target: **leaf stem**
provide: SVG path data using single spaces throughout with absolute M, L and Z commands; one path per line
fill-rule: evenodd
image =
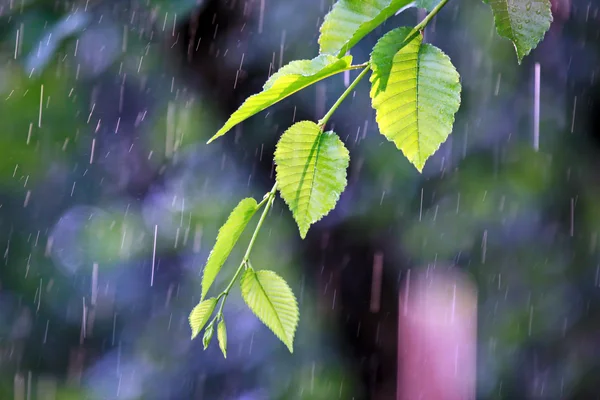
M 247 263 L 256 239 L 260 230 L 273 203 L 276 194 L 277 188 L 277 183 L 275 183 L 271 190 L 267 195 L 265 200 L 267 201 L 266 205 L 256 227 L 245 254 L 242 260 L 243 263 Z
M 429 23 L 434 16 L 444 7 L 449 0 L 441 0 L 439 4 L 435 7 L 432 10 L 419 24 L 414 27 L 413 31 L 414 31 L 418 32 L 423 30 Z
M 252 236 L 245 253 L 239 266 L 226 288 L 221 292 L 217 298 L 217 301 L 221 300 L 217 313 L 211 322 L 211 324 L 222 318 L 222 313 L 225 301 L 230 291 L 244 269 L 250 266 L 249 259 L 252 250 L 259 232 L 274 201 L 277 189 L 277 183 L 275 183 L 270 192 L 268 192 L 258 206 L 259 208 L 265 205 L 263 211 Z
M 361 69 L 367 67 L 369 64 L 369 62 L 365 62 L 365 63 L 353 65 L 351 66 L 347 69 L 348 71 L 351 70 Z
M 357 85 L 362 79 L 368 73 L 370 69 L 370 63 L 368 62 L 362 65 L 364 69 L 361 72 L 342 94 L 326 114 L 318 123 L 318 126 L 323 130 L 326 124 L 332 115 L 337 109 L 339 106 L 345 99 L 354 89 Z

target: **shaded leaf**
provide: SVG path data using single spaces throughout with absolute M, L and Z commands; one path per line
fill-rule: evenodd
M 371 55 L 371 66 L 373 73 L 370 79 L 372 84 L 371 92 L 372 104 L 376 111 L 376 118 L 380 131 L 388 140 L 393 141 L 415 167 L 421 172 L 426 161 L 448 137 L 452 130 L 454 115 L 459 108 L 461 87 L 458 73 L 447 56 L 439 49 L 431 45 L 422 44 L 422 35 L 413 36 L 410 28 L 398 28 L 383 36 L 375 46 Z M 411 36 L 415 38 L 407 42 Z
M 194 339 L 200 332 L 207 322 L 213 312 L 217 302 L 216 298 L 210 298 L 200 302 L 192 311 L 189 316 L 189 320 L 190 326 L 192 330 L 192 339 Z
M 293 342 L 295 333 L 299 319 L 299 312 L 296 300 L 292 291 L 285 280 L 272 271 L 263 270 L 255 272 L 252 268 L 248 268 L 242 277 L 240 286 L 244 300 L 253 313 L 288 347 L 289 351 L 293 353 Z
M 543 38 L 545 34 L 549 29 L 553 19 L 550 0 L 483 0 L 492 7 L 496 28 L 499 35 L 512 41 L 514 45 L 520 65 L 522 59 L 534 49 Z
M 91 22 L 92 18 L 88 13 L 81 11 L 76 11 L 65 16 L 49 30 L 49 32 L 42 38 L 40 38 L 39 44 L 27 57 L 25 63 L 25 69 L 30 73 L 39 75 L 52 59 L 64 41 L 70 37 L 83 32 Z
M 346 185 L 346 170 L 349 164 L 349 153 L 342 142 L 334 132 L 322 132 L 318 125 L 309 121 L 302 121 L 291 126 L 282 136 L 277 145 L 274 157 L 276 165 L 276 178 L 281 196 L 288 205 L 298 225 L 301 237 L 305 238 L 310 225 L 319 220 L 333 209 Z
M 214 333 L 214 325 L 211 323 L 206 329 L 204 334 L 203 337 L 203 346 L 204 350 L 206 350 L 210 344 L 211 341 Z
M 225 359 L 227 356 L 227 335 L 225 322 L 222 318 L 218 324 L 217 331 L 217 335 L 219 346 Z
M 441 0 L 416 0 L 416 7 L 421 8 L 423 8 L 430 12 L 431 11 L 439 4 Z
M 202 283 L 202 291 L 201 298 L 204 298 L 219 272 L 245 228 L 257 209 L 257 202 L 252 198 L 246 198 L 241 201 L 230 214 L 225 224 L 221 227 L 217 236 L 216 242 L 209 256 L 203 272 Z
M 339 0 L 334 4 L 332 9 L 325 17 L 320 29 L 320 35 L 318 40 L 321 54 L 329 54 L 341 57 L 365 36 L 390 17 L 397 13 L 400 9 L 412 5 L 412 0 Z
M 186 21 L 185 17 L 193 11 L 200 13 L 206 6 L 206 0 L 149 0 L 146 4 L 152 7 L 154 12 L 161 16 L 160 20 L 169 18 L 169 23 L 176 23 L 182 24 Z
M 209 143 L 228 132 L 231 128 L 250 117 L 302 89 L 330 76 L 347 70 L 351 67 L 352 57 L 348 56 L 340 59 L 329 55 L 321 55 L 311 60 L 301 60 L 293 61 L 282 68 L 268 79 L 261 92 L 248 98 L 229 118 L 224 125 L 208 142 Z

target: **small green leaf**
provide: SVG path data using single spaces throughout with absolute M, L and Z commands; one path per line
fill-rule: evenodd
M 189 320 L 190 326 L 192 330 L 192 334 L 191 339 L 194 339 L 200 332 L 207 322 L 214 310 L 217 303 L 216 298 L 209 298 L 205 300 L 200 302 L 192 311 L 189 316 Z
M 225 322 L 222 318 L 218 324 L 217 331 L 217 335 L 219 346 L 225 359 L 227 356 L 227 335 Z
M 274 157 L 276 165 L 276 177 L 281 195 L 290 208 L 299 228 L 301 237 L 305 238 L 310 225 L 319 220 L 333 209 L 346 185 L 346 170 L 349 164 L 349 153 L 342 142 L 334 132 L 323 132 L 317 124 L 309 121 L 302 121 L 291 126 L 282 136 L 277 145 Z
M 212 322 L 206 329 L 204 334 L 203 337 L 203 344 L 204 350 L 206 350 L 210 344 L 211 341 L 214 333 L 214 326 Z
M 334 5 L 332 9 L 325 17 L 320 29 L 320 35 L 318 41 L 320 45 L 320 53 L 334 55 L 338 57 L 342 56 L 365 36 L 380 25 L 387 19 L 397 13 L 399 10 L 412 4 L 412 0 L 339 0 Z
M 388 140 L 393 141 L 415 167 L 421 172 L 426 161 L 448 137 L 452 130 L 454 116 L 460 105 L 460 95 L 461 89 L 458 73 L 447 56 L 440 50 L 432 45 L 422 44 L 422 36 L 413 34 L 411 28 L 398 28 L 383 36 L 376 44 L 371 55 L 371 66 L 373 73 L 370 79 L 372 84 L 371 92 L 372 104 L 376 111 L 376 118 L 380 131 Z
M 208 142 L 209 143 L 228 132 L 231 128 L 250 117 L 302 89 L 328 77 L 350 69 L 352 61 L 350 56 L 344 57 L 340 59 L 329 55 L 321 55 L 311 60 L 301 60 L 293 61 L 280 69 L 277 73 L 273 74 L 267 81 L 263 87 L 263 91 L 248 98 L 230 117 L 223 126 Z
M 209 256 L 203 272 L 202 283 L 202 291 L 201 298 L 204 298 L 219 272 L 245 228 L 257 210 L 257 202 L 252 198 L 247 198 L 240 201 L 240 202 L 231 213 L 225 223 L 220 229 L 214 246 Z
M 293 342 L 295 333 L 299 319 L 299 312 L 296 300 L 292 291 L 286 282 L 282 278 L 272 271 L 263 270 L 255 272 L 252 268 L 248 268 L 242 277 L 241 282 L 241 292 L 245 302 L 255 315 L 287 346 L 290 352 L 293 352 Z
M 421 8 L 423 8 L 430 12 L 431 11 L 439 4 L 441 0 L 416 0 L 416 7 Z
M 499 35 L 512 41 L 514 45 L 520 65 L 522 59 L 534 49 L 543 38 L 545 34 L 549 29 L 553 19 L 550 0 L 483 0 L 492 7 L 496 28 Z

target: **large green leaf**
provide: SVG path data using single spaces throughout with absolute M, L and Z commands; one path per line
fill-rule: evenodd
M 492 9 L 494 16 L 495 24 L 499 35 L 512 41 L 515 47 L 519 64 L 525 56 L 529 54 L 531 50 L 535 48 L 542 39 L 549 28 L 553 19 L 551 11 L 551 5 L 550 0 L 484 0 Z
M 292 291 L 286 282 L 282 278 L 272 271 L 263 270 L 255 272 L 252 268 L 248 268 L 242 277 L 241 282 L 241 292 L 245 302 L 252 311 L 288 348 L 290 352 L 293 352 L 293 343 L 295 332 L 299 319 L 299 312 L 296 300 Z
M 375 46 L 371 55 L 371 67 L 373 71 L 371 78 L 372 85 L 371 92 L 372 104 L 376 111 L 376 118 L 380 131 L 388 140 L 393 141 L 415 167 L 421 172 L 426 161 L 439 147 L 445 141 L 452 130 L 454 115 L 459 108 L 461 87 L 458 73 L 447 56 L 440 50 L 432 45 L 422 44 L 422 36 L 412 34 L 411 28 L 398 28 L 383 36 Z
M 217 331 L 217 335 L 219 346 L 225 359 L 227 356 L 227 335 L 225 322 L 222 318 L 221 320 L 218 324 Z
M 329 54 L 341 57 L 351 48 L 370 32 L 404 7 L 410 6 L 413 0 L 339 0 L 334 5 L 332 9 L 325 17 L 320 29 L 320 34 L 319 41 L 321 54 Z
M 192 311 L 189 316 L 189 320 L 190 326 L 192 330 L 192 340 L 197 336 L 208 321 L 211 315 L 214 310 L 217 303 L 216 298 L 209 298 L 205 300 L 200 302 Z
M 221 227 L 217 236 L 216 242 L 208 258 L 207 263 L 204 269 L 202 280 L 202 293 L 201 298 L 204 298 L 224 263 L 228 257 L 240 236 L 257 209 L 257 202 L 252 198 L 246 198 L 241 201 L 230 214 L 225 224 Z
M 281 195 L 290 208 L 299 228 L 301 237 L 305 238 L 310 225 L 319 220 L 333 209 L 346 185 L 346 170 L 349 164 L 349 152 L 335 133 L 331 132 L 323 132 L 319 126 L 309 121 L 302 121 L 291 126 L 282 136 L 277 145 L 274 157 L 276 165 L 276 177 Z
M 321 55 L 311 60 L 300 60 L 292 61 L 270 77 L 265 84 L 261 92 L 248 98 L 230 117 L 223 126 L 208 142 L 209 143 L 228 132 L 231 128 L 250 117 L 302 89 L 330 76 L 344 71 L 350 69 L 352 61 L 351 55 L 340 59 L 329 55 Z

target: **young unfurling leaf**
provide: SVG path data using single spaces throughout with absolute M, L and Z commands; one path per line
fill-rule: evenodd
M 224 358 L 227 358 L 227 335 L 225 322 L 222 318 L 218 324 L 217 331 L 217 335 L 219 346 L 223 354 Z
M 198 335 L 209 319 L 214 310 L 217 303 L 216 298 L 210 298 L 200 302 L 192 311 L 189 316 L 189 320 L 190 326 L 192 330 L 192 340 Z
M 204 334 L 203 337 L 203 344 L 204 350 L 206 350 L 210 344 L 211 341 L 214 333 L 214 326 L 212 322 L 206 329 Z

